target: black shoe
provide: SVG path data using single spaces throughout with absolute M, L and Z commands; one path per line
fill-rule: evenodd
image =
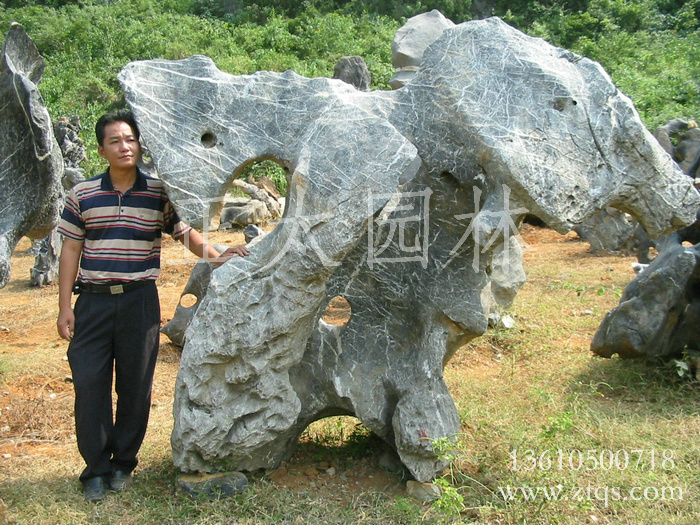
M 117 470 L 112 474 L 110 481 L 110 487 L 113 491 L 117 492 L 121 492 L 129 488 L 132 481 L 131 474 L 128 472 Z
M 84 481 L 84 498 L 86 502 L 97 502 L 107 497 L 108 485 L 106 481 L 103 477 L 99 476 L 98 477 L 94 477 Z

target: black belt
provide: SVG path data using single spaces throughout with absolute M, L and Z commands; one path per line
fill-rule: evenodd
M 74 284 L 73 293 L 77 295 L 83 292 L 106 294 L 121 294 L 141 287 L 152 281 L 148 280 L 141 280 L 139 281 L 124 282 L 108 284 L 95 284 L 82 282 L 78 281 Z

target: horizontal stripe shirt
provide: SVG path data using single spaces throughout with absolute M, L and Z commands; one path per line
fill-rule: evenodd
M 177 239 L 191 229 L 179 219 L 166 193 L 163 181 L 145 175 L 138 170 L 134 186 L 123 194 L 114 189 L 108 171 L 98 176 L 76 184 L 69 193 L 57 231 L 66 237 L 83 243 L 83 247 L 78 276 L 79 281 L 96 284 L 111 282 L 124 282 L 157 279 L 160 269 L 161 238 L 164 231 Z

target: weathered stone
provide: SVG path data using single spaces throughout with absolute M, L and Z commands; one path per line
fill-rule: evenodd
M 432 11 L 413 16 L 397 31 L 392 42 L 392 61 L 397 73 L 389 82 L 390 86 L 394 89 L 398 89 L 404 86 L 411 80 L 421 64 L 425 50 L 431 44 L 448 28 L 454 27 L 454 23 L 437 10 Z
M 607 205 L 633 214 L 654 236 L 691 222 L 700 199 L 695 189 L 643 125 L 629 99 L 619 92 L 598 64 L 525 35 L 494 18 L 449 28 L 426 50 L 415 78 L 400 91 L 363 93 L 338 80 L 304 78 L 292 72 L 233 76 L 220 72 L 208 58 L 199 56 L 180 61 L 153 60 L 128 64 L 119 77 L 150 151 L 181 215 L 201 223 L 212 212 L 208 204 L 224 195 L 235 173 L 252 161 L 273 158 L 291 173 L 286 211 L 278 226 L 253 246 L 249 257 L 233 259 L 212 272 L 209 288 L 188 330 L 176 386 L 173 452 L 175 466 L 186 471 L 210 471 L 222 462 L 241 470 L 273 468 L 289 458 L 299 436 L 312 421 L 331 415 L 350 414 L 392 446 L 417 480 L 426 482 L 444 469 L 447 461 L 433 450 L 434 440 L 452 438 L 460 429 L 458 414 L 443 379 L 442 368 L 460 346 L 486 331 L 488 310 L 481 297 L 491 296 L 495 253 L 521 264 L 511 242 L 523 217 L 530 211 L 564 234 Z M 326 305 L 338 295 L 346 298 L 352 310 L 347 324 L 329 326 L 321 318 Z M 504 285 L 506 300 L 515 291 Z
M 232 184 L 241 189 L 251 197 L 251 199 L 257 200 L 263 203 L 267 209 L 267 216 L 276 219 L 281 216 L 281 207 L 276 197 L 271 192 L 267 190 L 264 183 L 257 184 L 245 182 L 240 179 L 235 179 Z
M 78 117 L 67 118 L 62 117 L 53 126 L 55 136 L 60 146 L 64 162 L 64 173 L 62 179 L 62 185 L 65 190 L 70 190 L 77 182 L 84 180 L 83 171 L 78 165 L 86 159 L 84 144 L 78 133 L 82 130 Z M 54 282 L 58 279 L 59 261 L 63 238 L 54 229 L 50 234 L 36 243 L 36 254 L 34 266 L 30 270 L 30 284 L 40 287 Z
M 617 353 L 624 358 L 650 357 L 683 358 L 687 355 L 700 356 L 700 340 L 697 335 L 700 324 L 700 209 L 694 224 L 660 237 L 655 244 L 659 254 L 650 264 L 633 264 L 637 276 L 626 288 L 618 306 L 607 314 L 595 335 L 591 346 L 592 352 L 607 358 Z M 683 243 L 692 243 L 693 247 L 686 247 Z
M 234 226 L 246 226 L 252 224 L 263 224 L 272 219 L 268 209 L 263 201 L 255 199 L 237 199 L 237 202 L 227 203 L 221 211 L 220 222 L 220 229 L 228 229 Z
M 177 486 L 193 498 L 203 497 L 209 499 L 218 499 L 244 493 L 248 486 L 248 481 L 245 475 L 239 472 L 225 472 L 225 473 L 190 475 L 183 474 L 177 477 Z
M 661 252 L 648 267 L 644 268 L 625 290 L 618 306 L 606 315 L 594 337 L 591 348 L 594 353 L 607 358 L 617 353 L 624 358 L 649 357 L 661 357 L 665 358 L 682 357 L 684 352 L 700 352 L 700 341 L 697 336 L 700 318 L 700 243 L 692 247 L 677 245 Z
M 366 63 L 361 56 L 346 56 L 340 58 L 334 67 L 334 74 L 333 78 L 341 80 L 353 86 L 361 91 L 369 91 L 371 83 L 371 75 Z
M 188 281 L 184 288 L 172 319 L 159 330 L 163 333 L 170 339 L 173 344 L 180 347 L 184 346 L 186 331 L 201 301 L 204 297 L 208 288 L 212 270 L 214 265 L 202 258 L 198 260 L 190 274 Z M 194 304 L 184 305 L 182 299 L 190 295 L 196 299 Z M 228 248 L 222 245 L 213 245 L 221 253 Z
M 426 483 L 409 480 L 406 485 L 407 494 L 421 502 L 428 503 L 438 500 L 441 495 L 441 491 L 439 487 L 432 483 Z
M 594 215 L 582 224 L 574 228 L 579 237 L 589 242 L 590 246 L 590 252 L 595 253 L 603 251 L 608 252 L 612 252 L 624 249 L 631 244 L 637 223 L 629 218 L 625 213 L 612 207 L 607 207 Z
M 684 173 L 695 177 L 697 168 L 693 168 L 694 162 L 698 155 L 700 155 L 700 128 L 695 127 L 688 130 L 678 143 L 674 149 L 674 158 L 679 164 Z
M 695 121 L 686 121 L 682 119 L 673 119 L 655 130 L 654 135 L 661 145 L 672 157 L 680 166 L 683 172 L 695 178 L 697 166 L 695 160 L 700 157 L 700 129 Z
M 0 130 L 0 215 L 0 288 L 4 287 L 9 279 L 11 254 L 20 238 L 26 235 L 33 238 L 42 238 L 48 235 L 56 225 L 63 205 L 63 191 L 61 185 L 63 162 L 60 149 L 54 137 L 50 117 L 37 87 L 41 79 L 45 63 L 34 44 L 19 24 L 13 23 L 10 27 L 3 48 L 0 69 L 0 120 L 3 124 Z
M 246 226 L 243 231 L 246 244 L 250 243 L 253 239 L 265 234 L 264 230 L 254 224 L 249 224 L 251 225 Z

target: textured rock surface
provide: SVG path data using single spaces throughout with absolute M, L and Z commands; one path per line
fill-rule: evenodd
M 6 37 L 0 67 L 0 156 L 2 160 L 0 166 L 0 288 L 4 287 L 9 278 L 11 254 L 20 238 L 25 235 L 35 238 L 47 237 L 57 223 L 63 203 L 61 180 L 63 173 L 63 163 L 61 151 L 54 137 L 51 121 L 37 87 L 43 73 L 45 63 L 34 44 L 19 24 L 12 24 Z
M 595 335 L 591 347 L 593 352 L 604 357 L 610 357 L 616 353 L 625 358 L 649 357 L 682 358 L 684 353 L 700 354 L 700 341 L 698 334 L 700 319 L 700 243 L 692 247 L 677 245 L 661 252 L 648 267 L 639 274 L 625 290 L 618 306 L 607 314 Z
M 436 10 L 428 12 L 412 17 L 398 30 L 392 42 L 392 63 L 396 70 L 396 75 L 388 82 L 393 89 L 399 89 L 409 82 L 419 67 L 426 49 L 431 44 L 441 35 L 443 31 L 456 25 Z
M 177 479 L 177 486 L 191 497 L 195 498 L 218 499 L 242 493 L 247 489 L 248 481 L 245 475 L 239 472 L 224 473 L 197 475 L 180 475 Z
M 371 75 L 365 60 L 360 56 L 346 56 L 340 58 L 334 67 L 334 74 L 333 78 L 339 79 L 353 86 L 362 91 L 369 91 L 371 83 Z
M 182 292 L 180 301 L 176 308 L 172 319 L 163 326 L 160 331 L 166 335 L 176 346 L 183 347 L 185 340 L 185 332 L 196 312 L 201 301 L 204 297 L 208 288 L 213 266 L 204 259 L 199 259 L 191 272 L 190 276 L 186 285 Z M 193 296 L 196 300 L 191 304 L 183 305 L 183 298 L 188 296 Z M 215 245 L 215 247 L 220 254 L 228 248 L 222 245 Z
M 625 213 L 613 208 L 609 207 L 598 212 L 582 224 L 573 228 L 580 237 L 589 242 L 591 254 L 603 251 L 611 252 L 623 249 L 630 251 L 634 241 L 633 237 L 637 223 L 629 218 Z
M 591 346 L 592 352 L 607 358 L 617 353 L 624 358 L 652 357 L 673 358 L 683 358 L 685 354 L 700 356 L 700 339 L 697 334 L 700 323 L 700 210 L 696 222 L 687 227 L 662 236 L 656 244 L 659 254 L 626 288 L 618 306 L 607 314 L 595 335 Z M 693 244 L 693 247 L 683 246 L 684 242 Z
M 64 163 L 64 171 L 62 179 L 62 186 L 67 191 L 80 181 L 84 179 L 83 174 L 84 170 L 78 166 L 86 158 L 84 144 L 78 133 L 83 130 L 78 117 L 74 117 L 70 120 L 64 117 L 53 124 L 54 134 L 61 149 Z M 30 283 L 35 286 L 42 286 L 50 284 L 58 279 L 59 261 L 63 237 L 54 230 L 50 234 L 36 243 L 37 253 L 35 259 L 34 267 L 30 269 Z
M 209 288 L 187 332 L 175 394 L 174 461 L 182 471 L 208 471 L 222 464 L 241 470 L 272 467 L 289 458 L 298 437 L 313 420 L 336 414 L 353 414 L 395 449 L 418 481 L 429 480 L 446 466 L 433 450 L 432 441 L 459 432 L 457 411 L 441 375 L 444 364 L 462 344 L 486 331 L 488 314 L 481 297 L 494 295 L 491 280 L 495 253 L 504 252 L 527 210 L 564 233 L 607 205 L 629 211 L 655 236 L 693 220 L 698 194 L 641 122 L 632 105 L 597 64 L 526 36 L 494 18 L 448 28 L 426 51 L 414 80 L 398 91 L 362 93 L 338 80 L 303 78 L 292 72 L 233 76 L 221 73 L 206 56 L 179 61 L 155 60 L 128 64 L 119 76 L 127 98 L 138 119 L 144 138 L 181 214 L 196 222 L 209 214 L 208 201 L 221 198 L 233 178 L 251 161 L 274 158 L 289 172 L 289 196 L 281 223 L 252 247 L 249 257 L 232 260 L 212 273 Z M 331 326 L 319 319 L 327 303 L 336 296 L 347 298 L 353 313 L 345 326 Z M 503 285 L 505 302 L 515 292 Z

